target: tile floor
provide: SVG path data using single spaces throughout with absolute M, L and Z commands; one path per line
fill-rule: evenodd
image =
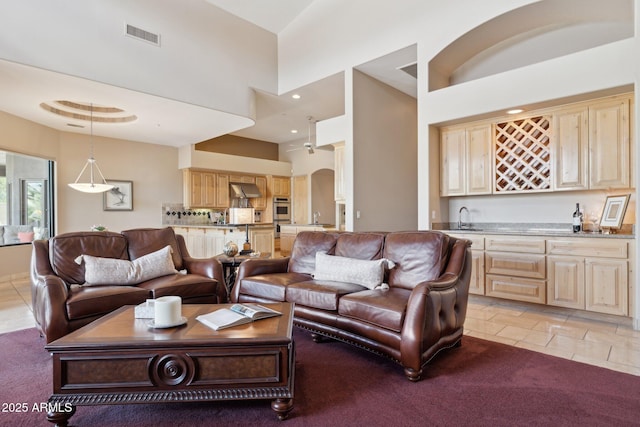
M 640 376 L 640 331 L 632 330 L 631 319 L 613 316 L 599 315 L 580 311 L 548 307 L 535 304 L 520 303 L 471 295 L 465 325 L 465 334 L 471 336 L 503 343 L 635 375 Z M 26 275 L 0 280 L 0 333 L 34 327 L 29 279 Z

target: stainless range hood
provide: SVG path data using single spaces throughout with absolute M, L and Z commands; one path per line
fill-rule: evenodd
M 231 198 L 256 198 L 262 196 L 259 189 L 256 184 L 248 183 L 230 183 L 231 191 Z

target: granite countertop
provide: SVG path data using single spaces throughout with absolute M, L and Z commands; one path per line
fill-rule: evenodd
M 433 230 L 447 232 L 471 234 L 491 234 L 508 235 L 531 236 L 572 237 L 635 239 L 633 226 L 625 224 L 619 232 L 614 234 L 599 232 L 591 232 L 587 231 L 575 233 L 572 230 L 570 224 L 528 223 L 476 223 L 470 224 L 468 228 L 459 229 L 456 223 L 434 223 L 432 226 Z
M 244 229 L 246 224 L 171 224 L 172 227 L 198 228 L 223 229 Z M 249 228 L 273 228 L 273 223 L 255 223 L 253 224 L 249 224 Z

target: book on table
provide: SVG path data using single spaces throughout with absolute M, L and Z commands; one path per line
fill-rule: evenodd
M 256 320 L 263 319 L 280 315 L 281 313 L 258 304 L 234 304 L 228 308 L 221 308 L 209 313 L 197 316 L 197 320 L 209 327 L 216 330 L 244 324 L 252 322 Z

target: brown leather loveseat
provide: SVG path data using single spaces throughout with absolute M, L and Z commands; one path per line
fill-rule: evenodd
M 31 285 L 33 309 L 37 327 L 48 343 L 71 332 L 112 311 L 125 305 L 137 305 L 149 299 L 170 295 L 182 296 L 183 303 L 221 303 L 227 300 L 221 264 L 215 259 L 196 259 L 189 256 L 183 237 L 175 234 L 172 228 L 145 228 L 128 230 L 121 233 L 107 232 L 73 232 L 58 235 L 48 240 L 38 240 L 33 242 L 31 266 Z M 122 278 L 123 266 L 139 266 L 135 271 L 139 276 Z
M 420 379 L 423 367 L 439 350 L 460 345 L 466 313 L 471 267 L 470 242 L 435 231 L 410 231 L 383 233 L 348 233 L 302 232 L 297 235 L 290 257 L 277 259 L 250 259 L 240 265 L 231 297 L 234 302 L 259 302 L 286 301 L 295 303 L 294 325 L 313 332 L 315 340 L 325 336 L 352 344 L 390 358 L 403 366 L 408 380 L 416 381 Z

